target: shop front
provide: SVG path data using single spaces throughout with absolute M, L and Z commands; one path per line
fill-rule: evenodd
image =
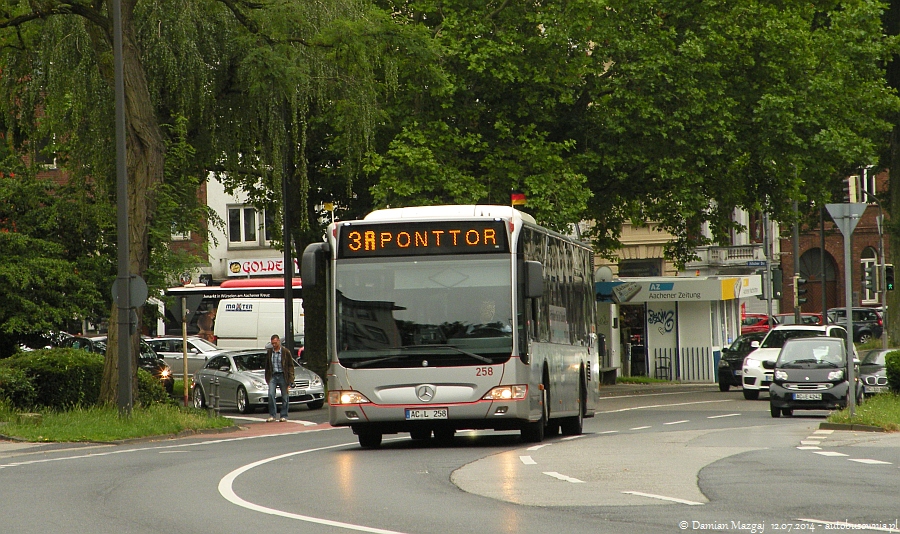
M 625 278 L 595 284 L 598 315 L 598 331 L 608 339 L 605 369 L 615 368 L 618 376 L 646 376 L 667 380 L 714 383 L 722 348 L 730 344 L 740 333 L 742 299 L 755 298 L 762 293 L 762 283 L 760 275 L 700 278 L 672 277 Z

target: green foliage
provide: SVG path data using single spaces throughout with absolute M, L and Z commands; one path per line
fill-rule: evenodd
M 10 407 L 25 409 L 36 404 L 37 395 L 34 384 L 25 371 L 18 368 L 0 365 L 0 403 L 6 402 Z
M 49 349 L 23 353 L 0 361 L 0 366 L 22 370 L 34 386 L 36 394 L 33 405 L 59 409 L 96 405 L 98 399 L 103 368 L 103 356 L 78 349 Z
M 885 357 L 885 367 L 889 388 L 895 393 L 900 393 L 900 351 L 894 351 L 889 353 Z
M 162 383 L 150 373 L 143 369 L 137 369 L 138 389 L 137 404 L 140 406 L 149 406 L 155 404 L 170 404 L 174 402 L 168 395 Z
M 855 416 L 851 418 L 849 409 L 833 411 L 826 420 L 833 423 L 854 424 L 878 427 L 890 432 L 900 431 L 900 396 L 895 393 L 881 393 L 870 398 L 855 408 Z

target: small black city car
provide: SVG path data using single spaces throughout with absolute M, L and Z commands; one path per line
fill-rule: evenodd
M 719 389 L 724 392 L 728 391 L 732 386 L 737 387 L 742 386 L 742 367 L 745 356 L 757 348 L 752 346 L 753 341 L 761 342 L 767 332 L 746 333 L 740 336 L 729 346 L 722 350 L 722 355 L 717 367 Z
M 846 408 L 850 388 L 848 362 L 846 354 L 846 341 L 839 338 L 823 337 L 791 338 L 783 346 L 776 361 L 770 391 L 770 409 L 772 417 L 776 417 L 792 415 L 794 410 L 828 410 Z M 857 401 L 861 400 L 861 388 L 856 387 Z

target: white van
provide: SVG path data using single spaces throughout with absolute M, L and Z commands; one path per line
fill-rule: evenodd
M 277 334 L 284 339 L 285 335 L 284 330 L 284 300 L 276 298 L 228 298 L 219 301 L 215 318 L 214 333 L 217 339 L 216 344 L 221 349 L 265 348 L 270 341 L 272 335 Z M 301 343 L 304 335 L 304 318 L 302 299 L 293 299 L 294 334 L 295 348 Z

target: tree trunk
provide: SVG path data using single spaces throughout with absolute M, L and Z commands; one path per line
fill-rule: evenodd
M 134 38 L 133 13 L 136 0 L 122 0 L 122 18 L 126 140 L 126 163 L 128 179 L 128 208 L 129 228 L 117 231 L 127 231 L 129 242 L 129 275 L 143 276 L 149 266 L 149 231 L 155 208 L 155 197 L 157 188 L 164 180 L 165 143 L 155 112 L 141 58 L 141 53 Z M 100 397 L 100 401 L 113 404 L 117 402 L 118 380 L 118 314 L 114 303 L 110 314 L 108 343 Z M 137 361 L 141 328 L 141 314 L 137 312 L 138 324 L 131 340 L 133 357 L 132 372 L 134 402 L 137 394 Z M 112 78 L 108 77 L 112 86 Z
M 900 208 L 900 183 L 893 184 L 893 177 L 895 168 L 900 172 L 900 117 L 895 117 L 893 130 L 890 139 L 889 176 L 889 201 L 883 206 L 887 214 L 885 228 L 888 240 L 886 263 L 893 263 L 892 258 L 895 250 L 900 250 L 900 236 L 897 231 L 898 227 L 892 215 L 899 212 L 894 207 Z M 887 324 L 886 333 L 889 347 L 893 347 L 895 343 L 900 342 L 900 315 L 896 312 L 900 311 L 900 291 L 887 291 Z M 884 33 L 890 36 L 900 35 L 900 0 L 890 0 L 889 4 L 883 15 L 883 23 Z M 886 68 L 886 78 L 889 86 L 896 90 L 900 89 L 900 58 L 895 55 L 889 61 Z

